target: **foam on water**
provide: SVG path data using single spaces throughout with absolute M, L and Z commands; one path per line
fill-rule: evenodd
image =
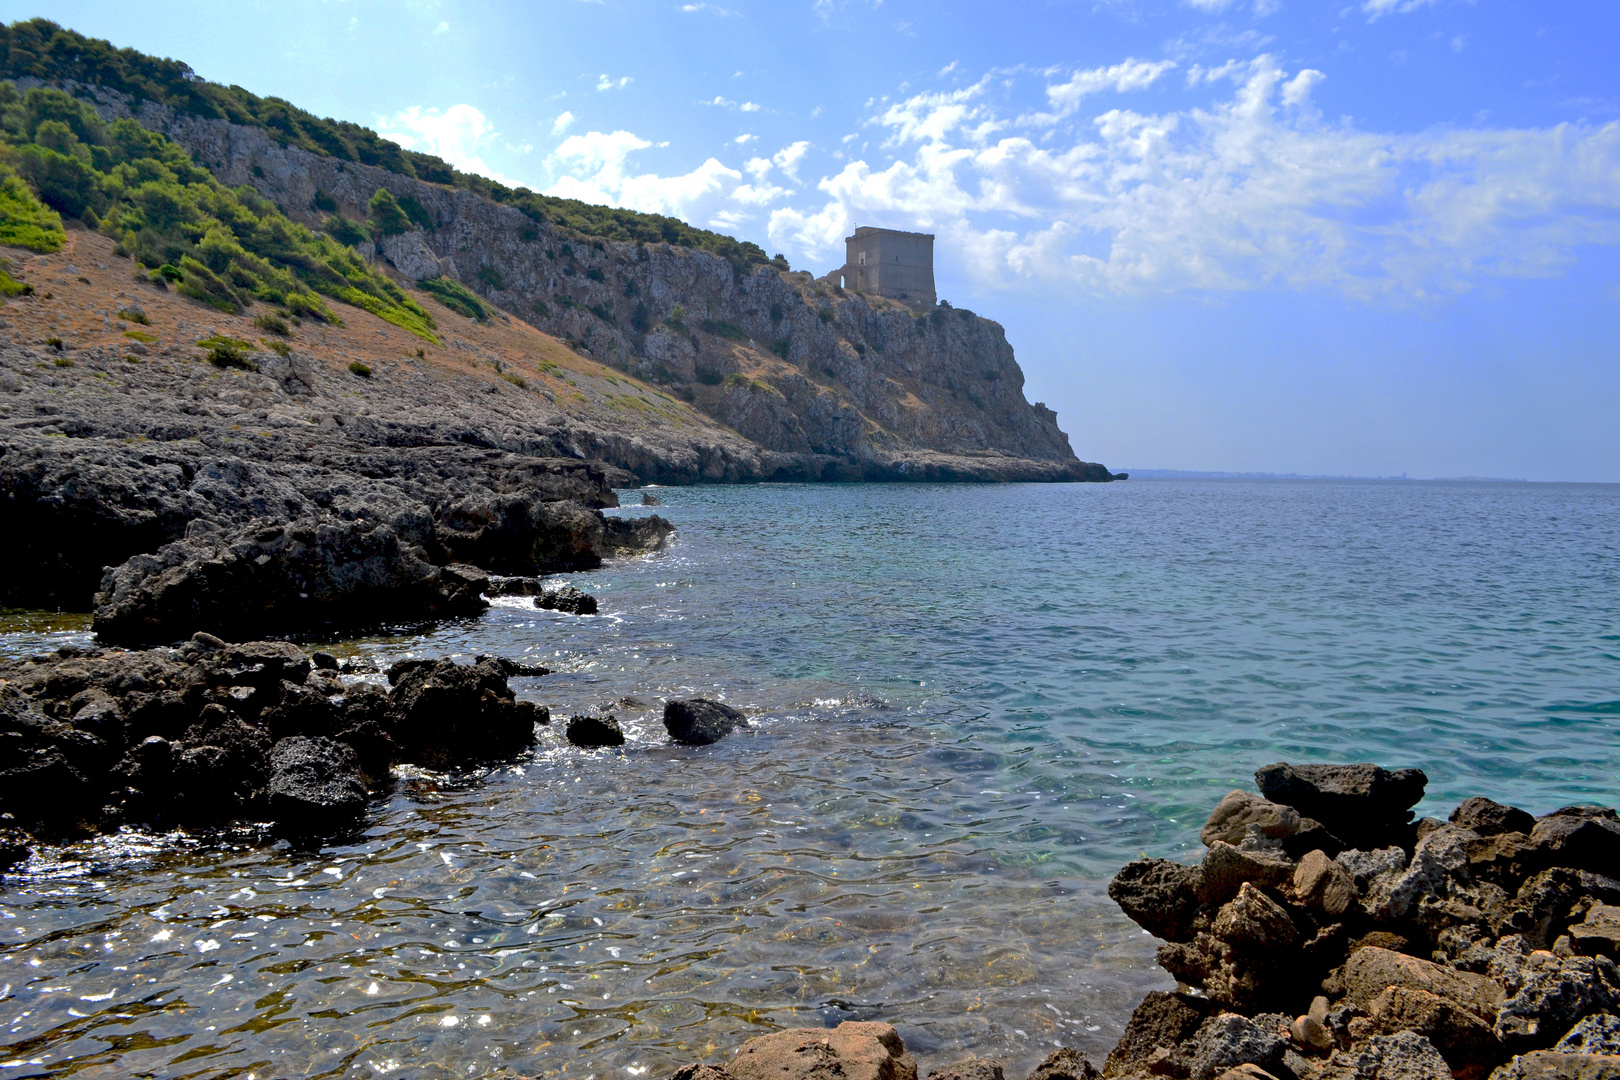
M 513 686 L 560 715 L 614 709 L 630 737 L 624 751 L 576 751 L 550 729 L 523 762 L 452 778 L 406 769 L 358 841 L 303 855 L 265 844 L 249 829 L 200 838 L 122 833 L 40 857 L 0 891 L 0 1013 L 7 1025 L 0 1075 L 466 1076 L 508 1067 L 527 1074 L 658 1076 L 776 1026 L 890 1018 L 926 1061 L 972 1050 L 1027 1064 L 1056 1042 L 1104 1053 L 1141 992 L 1169 981 L 1152 967 L 1152 945 L 1101 893 L 1108 874 L 1140 852 L 1195 859 L 1198 828 L 1214 801 L 1270 760 L 1370 760 L 1428 770 L 1430 814 L 1480 792 L 1541 812 L 1572 801 L 1615 802 L 1620 764 L 1620 487 L 1561 485 L 1133 481 L 1114 485 L 986 487 L 886 486 L 661 489 L 661 512 L 682 530 L 671 551 L 574 578 L 610 617 L 576 617 L 503 602 L 477 620 L 327 647 L 389 661 L 410 655 L 498 653 L 556 669 Z M 662 698 L 696 694 L 722 698 L 755 714 L 754 729 L 706 749 L 668 746 L 657 718 Z M 82 639 L 85 630 L 33 617 L 8 622 L 0 647 L 15 655 Z

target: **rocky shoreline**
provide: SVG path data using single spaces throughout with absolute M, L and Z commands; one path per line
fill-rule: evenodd
M 1444 821 L 1412 818 L 1428 779 L 1419 769 L 1278 763 L 1257 771 L 1258 794 L 1234 790 L 1216 807 L 1200 834 L 1208 849 L 1200 866 L 1144 858 L 1121 868 L 1108 893 L 1141 928 L 1163 941 L 1157 959 L 1178 981 L 1177 991 L 1148 993 L 1100 1070 L 1071 1048 L 1055 1050 L 1027 1080 L 1545 1080 L 1615 1080 L 1620 1071 L 1620 816 L 1610 807 L 1570 806 L 1539 817 L 1480 797 L 1467 799 Z M 916 1080 L 922 1073 L 893 1026 L 877 1022 L 845 1022 L 832 1030 L 792 1029 L 750 1040 L 722 1064 L 697 1063 L 677 1070 L 672 1080 Z M 971 1058 L 928 1071 L 928 1080 L 1005 1080 L 1003 1065 L 991 1059 Z
M 182 645 L 135 651 L 74 646 L 21 660 L 0 662 L 0 871 L 27 857 L 31 843 L 78 838 L 131 825 L 198 828 L 237 822 L 267 823 L 270 832 L 305 844 L 356 833 L 371 797 L 390 789 L 392 768 L 403 763 L 441 771 L 510 761 L 536 744 L 536 728 L 551 723 L 549 708 L 517 697 L 510 680 L 543 678 L 550 670 L 499 657 L 478 656 L 470 665 L 449 659 L 402 659 L 380 672 L 276 640 L 232 644 L 200 631 Z M 704 746 L 748 725 L 741 711 L 704 699 L 672 699 L 665 705 L 665 725 L 673 742 Z M 571 718 L 567 738 L 583 747 L 622 745 L 625 740 L 613 716 Z

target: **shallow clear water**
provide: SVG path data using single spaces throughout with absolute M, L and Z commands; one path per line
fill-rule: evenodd
M 720 1055 L 772 1027 L 875 1017 L 892 1020 L 927 1065 L 970 1050 L 1026 1065 L 1058 1042 L 1102 1055 L 1141 993 L 1169 981 L 1152 966 L 1152 944 L 1101 893 L 1108 874 L 1140 852 L 1194 859 L 1199 825 L 1217 798 L 1271 760 L 1370 760 L 1428 770 L 1430 814 L 1480 792 L 1541 812 L 1572 801 L 1616 802 L 1620 778 L 1620 486 L 1211 481 L 1135 481 L 1107 486 L 768 486 L 658 490 L 681 535 L 669 552 L 572 579 L 600 595 L 604 616 L 576 619 L 504 602 L 484 617 L 415 636 L 348 642 L 339 651 L 377 655 L 524 654 L 558 672 L 514 685 L 560 714 L 613 707 L 633 737 L 625 751 L 579 752 L 548 729 L 532 759 L 476 777 L 407 776 L 370 817 L 364 840 L 305 856 L 240 837 L 156 838 L 127 833 L 37 859 L 0 890 L 1 1078 L 76 1072 L 86 1076 L 467 1076 L 489 1072 L 659 1079 L 682 1061 Z M 657 716 L 665 696 L 719 696 L 756 714 L 755 729 L 707 749 L 667 746 Z M 12 654 L 83 637 L 82 628 L 14 618 L 0 642 Z

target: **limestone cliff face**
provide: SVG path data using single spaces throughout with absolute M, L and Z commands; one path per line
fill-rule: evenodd
M 432 218 L 433 227 L 386 238 L 361 250 L 412 280 L 443 274 L 601 363 L 662 386 L 762 447 L 763 478 L 1110 479 L 1107 469 L 1077 460 L 1052 411 L 1024 400 L 1022 375 L 1000 324 L 944 305 L 921 317 L 897 302 L 842 292 L 805 274 L 763 266 L 739 268 L 720 257 L 687 248 L 580 239 L 475 194 L 281 146 L 262 129 L 179 115 L 147 102 L 134 112 L 143 124 L 168 134 L 229 185 L 251 185 L 296 219 L 317 227 L 326 214 L 313 208 L 318 193 L 335 200 L 344 215 L 360 220 L 378 187 L 416 200 Z M 104 113 L 128 112 L 126 102 L 97 90 Z

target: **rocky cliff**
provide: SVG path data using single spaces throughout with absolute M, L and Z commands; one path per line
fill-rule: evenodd
M 135 106 L 114 91 L 77 88 L 94 95 L 104 115 L 133 115 L 144 125 L 169 135 L 227 184 L 253 186 L 295 219 L 318 228 L 335 204 L 340 214 L 358 221 L 378 188 L 415 201 L 429 226 L 360 243 L 361 251 L 410 282 L 445 275 L 588 357 L 659 387 L 744 436 L 762 452 L 723 464 L 689 479 L 899 479 L 1108 480 L 1107 469 L 1077 460 L 1051 409 L 1024 400 L 1022 375 L 1000 324 L 944 304 L 922 317 L 896 302 L 844 292 L 778 265 L 746 266 L 692 248 L 588 239 L 475 194 L 279 144 L 266 129 L 184 115 L 148 101 Z M 646 461 L 622 460 L 606 446 L 605 459 L 642 474 Z

